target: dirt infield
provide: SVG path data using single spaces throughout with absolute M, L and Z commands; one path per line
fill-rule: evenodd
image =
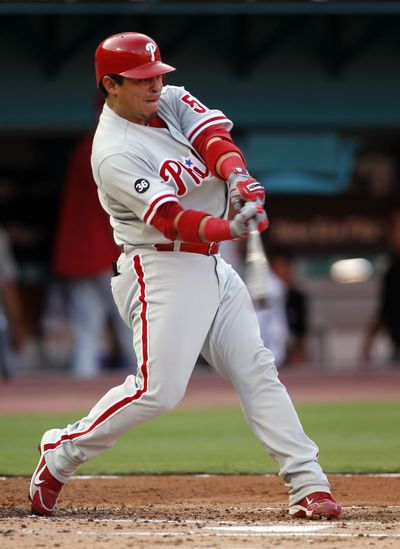
M 343 506 L 342 518 L 337 521 L 311 521 L 290 519 L 286 510 L 286 488 L 277 476 L 235 476 L 183 475 L 179 476 L 141 476 L 73 479 L 63 490 L 56 513 L 52 518 L 40 518 L 31 516 L 26 496 L 29 482 L 26 478 L 9 478 L 0 480 L 0 546 L 8 549 L 46 547 L 82 547 L 91 549 L 132 548 L 144 549 L 181 547 L 191 549 L 254 549 L 276 547 L 301 549 L 310 545 L 327 549 L 354 549 L 370 547 L 392 549 L 400 547 L 400 476 L 350 476 L 332 475 L 330 479 L 335 495 Z
M 343 507 L 342 518 L 336 522 L 291 520 L 286 511 L 287 493 L 282 481 L 276 476 L 183 476 L 142 476 L 74 479 L 64 489 L 55 515 L 50 519 L 31 516 L 27 496 L 29 480 L 25 478 L 0 479 L 0 547 L 5 549 L 60 548 L 116 549 L 123 548 L 146 549 L 168 549 L 179 546 L 185 549 L 303 549 L 312 546 L 325 549 L 394 549 L 400 547 L 400 476 L 350 476 L 332 475 L 330 479 L 336 497 Z M 85 382 L 65 377 L 37 377 L 17 379 L 0 385 L 0 413 L 52 412 L 89 409 L 108 388 L 121 383 L 124 375 L 116 374 Z M 400 399 L 400 370 L 333 372 L 307 369 L 282 372 L 281 376 L 295 402 Z M 199 369 L 194 375 L 181 406 L 193 407 L 234 405 L 239 402 L 230 385 L 210 371 Z

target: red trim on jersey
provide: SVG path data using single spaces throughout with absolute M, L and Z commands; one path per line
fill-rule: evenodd
M 148 124 L 150 127 L 163 128 L 168 128 L 167 124 L 161 119 L 159 115 L 156 115 L 152 118 L 151 118 Z
M 224 116 L 221 115 L 213 117 L 204 120 L 194 128 L 191 132 L 188 137 L 189 141 L 191 141 L 194 135 L 199 132 L 199 130 L 208 124 L 212 123 L 212 125 L 217 124 L 215 123 L 229 120 Z
M 149 206 L 143 218 L 143 220 L 146 224 L 150 216 L 154 215 L 154 212 L 157 208 L 160 201 L 166 198 L 171 198 L 176 199 L 173 201 L 178 201 L 178 200 L 175 194 L 171 193 L 167 193 L 162 195 L 157 196 L 154 200 Z
M 94 422 L 91 426 L 84 431 L 62 436 L 57 442 L 45 444 L 42 449 L 44 453 L 50 450 L 54 450 L 64 442 L 68 440 L 73 440 L 89 433 L 112 416 L 114 414 L 129 404 L 139 399 L 143 394 L 147 392 L 148 386 L 148 325 L 147 318 L 148 304 L 146 300 L 146 286 L 144 278 L 144 273 L 140 256 L 136 255 L 133 259 L 133 266 L 138 278 L 138 282 L 140 290 L 139 300 L 142 304 L 140 315 L 142 328 L 142 336 L 141 340 L 142 346 L 142 364 L 140 370 L 143 377 L 143 388 L 137 390 L 134 395 L 127 397 L 116 403 L 102 413 Z

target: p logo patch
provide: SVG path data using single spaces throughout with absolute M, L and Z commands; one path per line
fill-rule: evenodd
M 149 181 L 143 178 L 142 178 L 135 180 L 134 186 L 135 190 L 140 194 L 144 193 L 145 192 L 149 189 L 150 185 Z

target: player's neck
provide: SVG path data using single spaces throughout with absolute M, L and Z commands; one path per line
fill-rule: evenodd
M 114 102 L 109 99 L 108 98 L 107 103 L 108 107 L 118 116 L 123 119 L 128 121 L 128 122 L 144 126 L 148 125 L 148 119 L 139 116 L 121 107 Z

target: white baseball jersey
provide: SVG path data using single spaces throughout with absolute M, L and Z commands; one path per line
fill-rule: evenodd
M 226 218 L 229 204 L 226 183 L 211 174 L 192 145 L 197 136 L 204 130 L 213 125 L 221 125 L 230 131 L 233 124 L 221 111 L 209 109 L 188 93 L 183 87 L 165 86 L 161 94 L 158 113 L 169 129 L 134 124 L 119 116 L 105 104 L 93 142 L 92 162 L 93 174 L 98 187 L 99 198 L 104 208 L 109 214 L 117 244 L 139 245 L 169 242 L 167 238 L 150 224 L 159 206 L 170 201 L 180 202 L 183 208 L 205 211 L 216 217 Z

